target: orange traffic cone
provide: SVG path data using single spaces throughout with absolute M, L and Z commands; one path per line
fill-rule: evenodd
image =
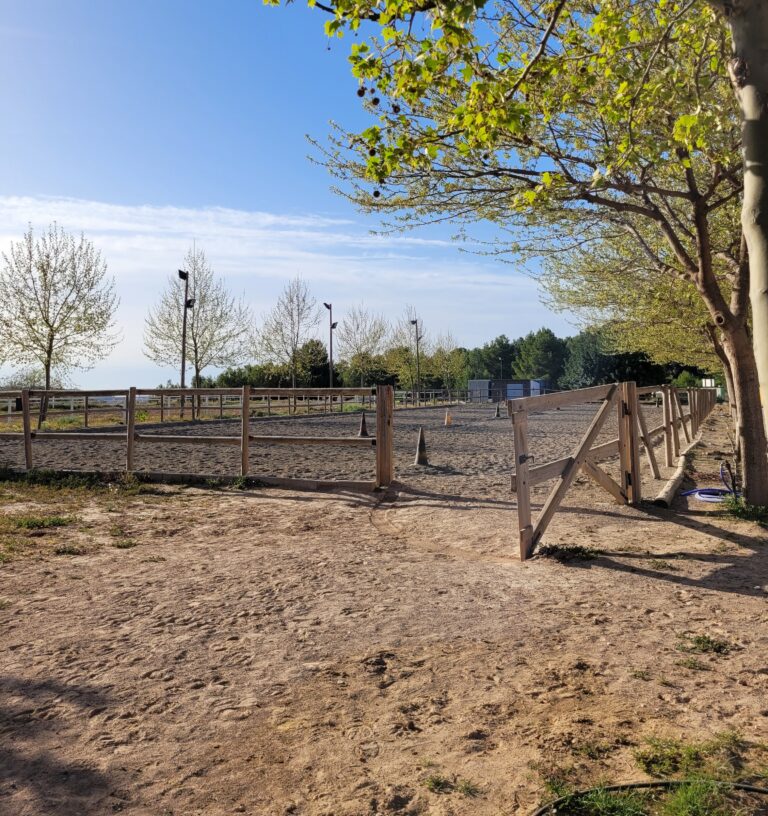
M 452 425 L 452 416 L 449 408 L 446 409 L 444 424 L 446 427 Z
M 359 429 L 358 437 L 366 438 L 370 436 L 367 430 L 366 419 L 366 415 L 364 411 L 361 416 L 360 428 Z
M 414 462 L 417 465 L 428 465 L 427 453 L 423 427 L 420 425 L 418 439 L 416 456 Z

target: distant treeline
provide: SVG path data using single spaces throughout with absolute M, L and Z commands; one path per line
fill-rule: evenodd
M 677 364 L 657 365 L 642 353 L 614 353 L 599 331 L 588 330 L 564 339 L 556 337 L 551 330 L 544 328 L 513 340 L 503 334 L 477 348 L 435 348 L 419 356 L 421 390 L 465 389 L 469 379 L 538 379 L 546 381 L 549 388 L 571 389 L 587 387 L 608 382 L 634 380 L 641 386 L 680 380 L 683 385 L 693 385 L 705 372 Z M 416 385 L 416 350 L 398 345 L 369 358 L 365 364 L 364 385 L 390 384 L 400 389 L 413 390 Z M 291 371 L 287 365 L 264 363 L 231 367 L 214 377 L 201 377 L 201 387 L 238 387 L 246 384 L 256 387 L 288 387 L 291 383 Z M 328 349 L 320 340 L 312 339 L 301 345 L 297 357 L 297 386 L 302 387 L 327 387 L 329 383 Z M 361 385 L 360 367 L 343 362 L 334 363 L 334 384 L 352 387 Z

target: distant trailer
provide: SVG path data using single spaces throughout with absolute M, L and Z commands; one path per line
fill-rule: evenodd
M 476 380 L 468 380 L 468 401 L 476 403 L 493 402 L 500 402 L 505 400 L 520 397 L 537 396 L 545 393 L 545 380 L 537 380 L 508 379 L 503 380 Z

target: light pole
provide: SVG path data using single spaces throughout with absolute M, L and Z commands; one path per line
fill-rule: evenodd
M 185 389 L 186 357 L 187 313 L 189 309 L 193 308 L 195 303 L 195 299 L 188 296 L 189 284 L 189 272 L 182 270 L 178 270 L 178 276 L 184 283 L 183 314 L 182 329 L 181 368 L 180 389 Z M 181 398 L 180 415 L 183 419 L 184 413 L 185 397 L 183 394 Z
M 333 388 L 333 332 L 339 323 L 333 322 L 332 311 L 332 304 L 323 302 L 324 307 L 329 310 L 329 388 Z
M 420 358 L 419 345 L 420 341 L 424 336 L 419 334 L 418 318 L 416 319 L 412 319 L 410 322 L 415 328 L 416 358 L 416 405 L 420 405 Z

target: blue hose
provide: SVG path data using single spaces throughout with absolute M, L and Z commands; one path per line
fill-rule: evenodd
M 739 494 L 734 488 L 733 483 L 730 486 L 725 476 L 725 463 L 721 463 L 720 470 L 720 478 L 725 488 L 698 488 L 691 490 L 682 492 L 680 496 L 692 496 L 700 501 L 711 503 L 719 503 L 724 501 L 726 497 L 731 496 L 737 497 Z

